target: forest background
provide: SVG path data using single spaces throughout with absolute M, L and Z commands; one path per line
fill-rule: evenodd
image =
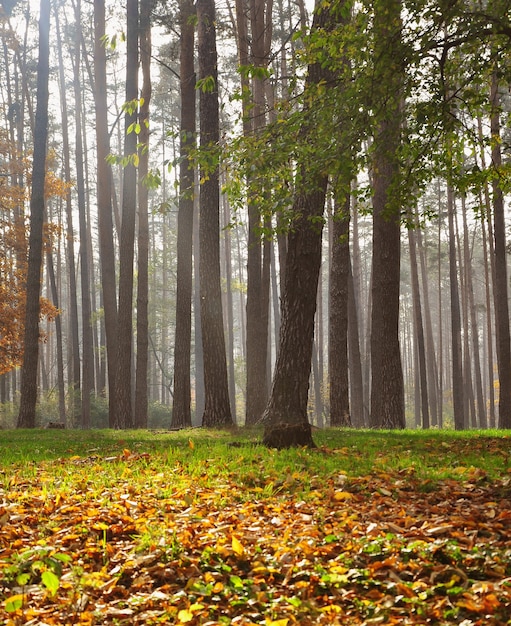
M 505 204 L 509 196 L 509 63 L 511 16 L 507 1 L 477 2 L 380 1 L 319 3 L 311 25 L 305 4 L 254 0 L 244 3 L 128 1 L 125 7 L 108 3 L 42 3 L 40 9 L 29 2 L 3 3 L 1 89 L 1 354 L 0 396 L 3 427 L 44 425 L 53 420 L 75 427 L 156 427 L 245 423 L 298 427 L 297 443 L 309 442 L 308 423 L 380 427 L 509 427 L 511 423 L 511 381 Z M 30 350 L 25 313 L 29 314 L 30 248 L 36 217 L 45 222 L 40 245 L 44 260 L 36 269 L 36 339 Z M 44 195 L 35 194 L 37 168 L 44 162 Z M 45 80 L 50 95 L 47 121 L 43 117 Z M 43 159 L 35 158 L 43 130 Z

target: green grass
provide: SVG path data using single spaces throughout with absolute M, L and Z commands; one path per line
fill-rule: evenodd
M 350 476 L 361 476 L 376 472 L 397 472 L 413 475 L 424 481 L 434 481 L 447 478 L 458 479 L 468 472 L 478 470 L 495 479 L 510 471 L 511 439 L 509 433 L 501 431 L 380 431 L 331 429 L 314 432 L 317 450 L 294 449 L 281 451 L 269 450 L 259 444 L 261 432 L 256 429 L 240 429 L 231 431 L 192 429 L 173 432 L 163 431 L 65 430 L 16 430 L 0 431 L 0 467 L 5 478 L 13 469 L 30 476 L 36 464 L 52 461 L 56 472 L 59 459 L 95 460 L 99 462 L 122 454 L 125 449 L 134 454 L 145 455 L 149 465 L 166 467 L 177 463 L 184 467 L 188 476 L 214 480 L 222 476 L 238 476 L 240 481 L 250 484 L 266 484 L 271 480 L 277 481 L 293 473 L 301 473 L 303 481 L 318 480 L 342 472 Z M 109 474 L 109 462 L 106 462 L 105 475 Z
M 510 467 L 511 437 L 505 432 L 315 430 L 316 449 L 268 450 L 260 444 L 262 432 L 258 429 L 158 431 L 68 430 L 0 430 L 0 623 L 168 624 L 285 624 L 366 624 L 372 619 L 391 624 L 455 623 L 495 612 L 495 620 L 483 623 L 498 626 L 511 609 L 509 547 L 504 528 L 511 516 Z

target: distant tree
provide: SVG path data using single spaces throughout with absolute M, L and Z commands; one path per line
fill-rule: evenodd
M 149 293 L 149 175 L 149 140 L 150 136 L 149 117 L 150 102 L 152 94 L 151 73 L 150 74 L 152 49 L 151 34 L 151 11 L 154 4 L 153 0 L 141 0 L 140 7 L 140 57 L 143 79 L 139 119 L 139 133 L 140 155 L 138 178 L 138 249 L 137 260 L 138 264 L 137 285 L 137 336 L 136 364 L 135 403 L 134 425 L 138 428 L 147 428 L 148 420 L 148 359 L 149 337 L 148 301 Z
M 351 422 L 349 398 L 348 351 L 348 321 L 350 253 L 349 240 L 350 193 L 348 193 L 343 204 L 335 210 L 332 221 L 332 247 L 331 256 L 329 302 L 329 351 L 328 355 L 329 371 L 330 420 L 331 426 L 352 426 Z
M 45 206 L 45 182 L 48 124 L 49 76 L 49 48 L 50 4 L 49 0 L 41 0 L 40 4 L 38 65 L 37 70 L 37 99 L 34 138 L 33 167 L 30 206 L 30 227 L 29 250 L 26 291 L 26 303 L 24 349 L 21 386 L 20 405 L 17 423 L 17 428 L 34 428 L 36 424 L 37 376 L 40 331 L 39 333 L 41 275 L 43 248 L 43 229 Z
M 91 315 L 92 311 L 90 284 L 90 275 L 89 234 L 87 215 L 84 148 L 83 142 L 82 105 L 81 70 L 81 0 L 77 0 L 75 7 L 75 23 L 76 27 L 74 57 L 74 79 L 73 83 L 75 100 L 75 156 L 76 182 L 79 220 L 80 246 L 81 308 L 82 316 L 82 369 L 81 426 L 85 429 L 90 428 L 90 396 L 94 386 L 93 342 L 92 323 Z
M 205 406 L 202 422 L 203 426 L 219 426 L 232 424 L 228 384 L 226 350 L 223 323 L 220 267 L 219 216 L 219 169 L 218 160 L 219 138 L 219 105 L 215 15 L 214 0 L 197 0 L 199 79 L 199 88 L 200 146 L 203 160 L 201 168 L 200 207 L 200 303 L 204 366 Z
M 62 150 L 64 178 L 69 187 L 65 197 L 66 219 L 66 266 L 69 291 L 65 307 L 68 311 L 70 329 L 68 341 L 70 345 L 71 355 L 68 368 L 69 373 L 68 382 L 72 394 L 70 414 L 72 421 L 79 415 L 80 405 L 81 370 L 77 291 L 74 220 L 71 187 L 72 176 L 71 171 L 71 161 L 69 131 L 69 119 L 63 51 L 63 40 L 61 34 L 59 11 L 55 10 L 55 16 L 57 43 L 57 52 L 59 63 L 59 77 L 62 129 Z

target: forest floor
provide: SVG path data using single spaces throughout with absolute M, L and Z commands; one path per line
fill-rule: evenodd
M 179 624 L 281 626 L 323 624 L 431 624 L 492 625 L 511 624 L 511 441 L 510 432 L 387 432 L 335 430 L 314 431 L 318 449 L 269 450 L 259 445 L 260 432 L 241 429 L 229 432 L 195 429 L 183 431 L 0 431 L 0 624 L 123 625 Z

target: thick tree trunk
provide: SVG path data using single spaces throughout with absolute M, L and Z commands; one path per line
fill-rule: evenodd
M 192 333 L 192 286 L 193 192 L 195 176 L 193 165 L 189 159 L 188 153 L 195 145 L 195 81 L 194 58 L 194 37 L 195 27 L 190 19 L 195 13 L 193 3 L 188 0 L 182 0 L 181 5 L 181 51 L 180 62 L 181 116 L 181 133 L 179 177 L 179 207 L 177 219 L 177 275 L 176 298 L 176 334 L 174 352 L 174 401 L 172 411 L 172 428 L 192 426 L 191 408 L 190 357 Z
M 314 324 L 319 274 L 321 264 L 322 224 L 328 178 L 326 174 L 312 171 L 302 165 L 302 186 L 297 192 L 292 209 L 293 218 L 288 238 L 285 279 L 282 295 L 282 311 L 280 339 L 270 397 L 262 419 L 265 427 L 263 442 L 268 447 L 282 448 L 294 446 L 315 446 L 307 416 L 307 405 L 314 335 Z M 331 70 L 315 62 L 308 67 L 307 85 L 313 86 L 332 78 Z M 312 29 L 333 26 L 334 22 L 329 8 L 325 7 L 315 13 Z M 311 121 L 306 121 L 301 129 L 304 138 L 315 131 Z
M 282 296 L 282 311 L 280 340 L 270 398 L 263 417 L 265 428 L 263 443 L 269 447 L 314 446 L 307 416 L 307 404 L 314 332 L 317 287 L 321 258 L 322 224 L 313 218 L 323 215 L 327 181 L 326 177 L 310 186 L 316 191 L 300 194 L 295 201 L 292 212 L 296 215 L 288 240 L 286 279 Z
M 26 295 L 25 330 L 20 405 L 17 423 L 17 428 L 34 428 L 36 424 L 37 378 L 39 347 L 39 330 L 41 274 L 43 243 L 43 229 L 45 202 L 44 188 L 45 184 L 47 140 L 48 127 L 49 71 L 49 40 L 50 6 L 49 0 L 41 0 L 39 26 L 39 53 L 37 73 L 37 98 L 34 140 L 32 183 L 30 202 L 30 229 Z
M 114 417 L 115 400 L 114 399 L 115 387 L 117 324 L 117 312 L 115 258 L 113 235 L 114 231 L 111 199 L 112 195 L 112 175 L 111 168 L 106 161 L 110 148 L 107 113 L 106 54 L 104 45 L 105 25 L 105 0 L 94 0 L 94 71 L 95 75 L 94 90 L 97 164 L 97 199 L 102 297 L 104 312 L 104 320 L 106 343 L 109 402 L 109 425 L 113 426 L 115 422 Z
M 191 426 L 191 327 L 192 277 L 192 256 L 194 195 L 194 168 L 189 159 L 189 150 L 195 146 L 196 123 L 195 119 L 196 103 L 194 59 L 194 24 L 190 21 L 195 12 L 193 4 L 190 0 L 182 0 L 181 5 L 180 67 L 181 115 L 180 172 L 180 190 L 178 216 L 177 249 L 176 321 L 174 359 L 174 390 L 172 420 L 172 427 L 182 427 Z
M 400 144 L 402 95 L 402 57 L 400 53 L 399 36 L 401 27 L 400 0 L 378 0 L 375 5 L 374 23 L 376 47 L 376 76 L 379 83 L 378 99 L 376 103 L 377 114 L 373 169 L 373 250 L 372 275 L 371 367 L 372 374 L 371 397 L 371 426 L 379 428 L 403 428 L 405 424 L 403 375 L 399 339 L 400 251 L 400 199 L 398 191 L 399 167 L 397 152 Z
M 219 173 L 218 164 L 202 167 L 201 174 L 202 183 L 200 191 L 200 277 L 201 319 L 204 362 L 205 406 L 202 423 L 206 427 L 232 425 L 228 383 L 225 340 L 223 322 L 220 266 L 219 217 Z M 219 142 L 219 113 L 217 60 L 214 0 L 197 0 L 199 73 L 202 80 L 211 80 L 211 86 L 200 90 L 200 144 L 203 151 L 210 151 L 212 161 L 216 159 L 215 155 Z
M 119 256 L 119 296 L 117 328 L 117 356 L 114 399 L 115 403 L 113 428 L 129 428 L 133 426 L 132 390 L 133 297 L 135 219 L 136 215 L 137 170 L 132 159 L 137 151 L 138 136 L 135 132 L 127 132 L 137 120 L 137 107 L 134 102 L 138 97 L 138 0 L 127 0 L 127 54 L 126 77 L 126 102 L 130 103 L 125 113 L 124 155 L 129 158 L 129 163 L 125 166 L 123 176 L 122 217 Z
M 267 246 L 265 255 L 261 241 L 261 216 L 258 203 L 249 196 L 248 203 L 247 295 L 247 343 L 246 347 L 247 357 L 246 361 L 247 383 L 246 424 L 255 424 L 261 418 L 268 397 L 267 378 L 268 308 L 269 296 L 269 261 Z M 269 52 L 268 43 L 271 39 L 272 23 L 272 0 L 250 0 L 251 48 L 250 61 L 256 68 L 267 68 Z M 265 79 L 257 75 L 252 78 L 252 88 L 253 108 L 244 113 L 251 115 L 251 124 L 245 126 L 244 131 L 256 134 L 266 125 L 265 86 Z M 240 63 L 247 52 L 245 43 L 246 33 L 243 15 L 237 2 L 238 22 L 245 28 L 239 30 Z

